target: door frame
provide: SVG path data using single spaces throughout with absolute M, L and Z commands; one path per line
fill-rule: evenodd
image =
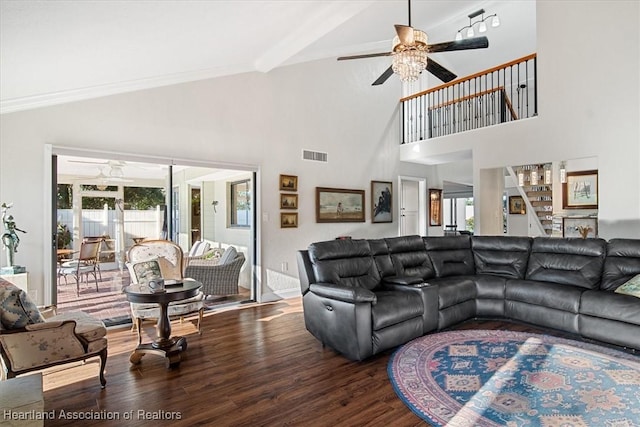
M 43 222 L 44 234 L 52 239 L 52 244 L 45 244 L 43 258 L 44 262 L 43 271 L 51 274 L 44 274 L 43 289 L 44 304 L 55 304 L 57 293 L 55 245 L 56 225 L 56 208 L 54 204 L 56 191 L 53 186 L 57 181 L 53 174 L 55 170 L 52 157 L 60 155 L 100 158 L 147 163 L 155 163 L 169 165 L 178 165 L 252 172 L 254 174 L 255 190 L 252 207 L 256 213 L 261 207 L 261 195 L 259 191 L 259 185 L 261 173 L 260 167 L 256 165 L 215 162 L 188 159 L 146 155 L 131 153 L 93 150 L 45 144 L 44 151 L 44 202 L 49 208 L 44 210 Z M 258 266 L 262 265 L 261 256 L 261 224 L 255 220 L 251 227 L 252 237 L 248 240 L 254 243 L 254 247 L 250 249 L 254 254 L 250 277 L 252 278 L 251 292 L 256 302 L 260 302 L 262 294 L 262 282 L 259 272 Z
M 398 225 L 398 235 L 401 235 L 402 229 L 402 222 L 401 217 L 403 186 L 404 182 L 410 181 L 413 182 L 418 182 L 418 228 L 420 236 L 427 236 L 427 183 L 426 178 L 400 175 L 398 177 L 398 190 L 397 217 L 399 218 Z

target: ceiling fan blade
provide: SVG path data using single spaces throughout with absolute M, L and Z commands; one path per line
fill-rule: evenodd
M 453 73 L 432 59 L 427 57 L 427 65 L 426 70 L 445 83 L 447 83 L 455 79 L 457 76 Z
M 337 59 L 338 61 L 343 60 L 359 59 L 375 57 L 389 56 L 393 53 L 391 52 L 382 52 L 384 53 L 379 53 L 365 54 L 348 56 L 338 57 Z
M 412 27 L 403 25 L 396 24 L 395 27 L 400 43 L 406 46 L 411 46 L 415 44 L 414 31 Z
M 428 46 L 428 51 L 432 53 L 450 51 L 464 50 L 484 48 L 488 48 L 489 44 L 487 37 L 482 36 L 482 37 L 471 38 L 458 41 L 452 41 L 433 44 Z
M 390 65 L 382 74 L 381 76 L 372 83 L 372 86 L 379 85 L 383 84 L 393 73 L 393 69 Z

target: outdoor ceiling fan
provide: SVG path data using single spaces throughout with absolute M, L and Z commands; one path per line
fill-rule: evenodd
M 395 25 L 396 34 L 392 43 L 392 51 L 387 52 L 357 55 L 338 57 L 337 60 L 346 60 L 385 56 L 393 56 L 392 64 L 379 78 L 374 81 L 372 85 L 381 85 L 395 72 L 403 82 L 415 81 L 425 69 L 442 81 L 446 83 L 455 79 L 456 75 L 429 57 L 430 53 L 487 48 L 489 44 L 485 36 L 456 41 L 452 41 L 433 44 L 427 44 L 427 34 L 411 27 L 411 0 L 408 0 L 408 25 Z

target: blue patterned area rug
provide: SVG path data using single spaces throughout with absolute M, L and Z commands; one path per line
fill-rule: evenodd
M 415 414 L 435 426 L 481 427 L 485 426 L 602 427 L 623 427 L 640 426 L 640 357 L 604 347 L 556 337 L 509 331 L 466 330 L 439 333 L 418 338 L 404 345 L 393 354 L 388 365 L 388 373 L 396 393 Z

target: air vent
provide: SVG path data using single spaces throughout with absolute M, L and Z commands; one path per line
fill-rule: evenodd
M 321 162 L 328 162 L 328 154 L 325 152 L 320 152 L 303 149 L 302 157 L 304 161 L 305 160 Z

